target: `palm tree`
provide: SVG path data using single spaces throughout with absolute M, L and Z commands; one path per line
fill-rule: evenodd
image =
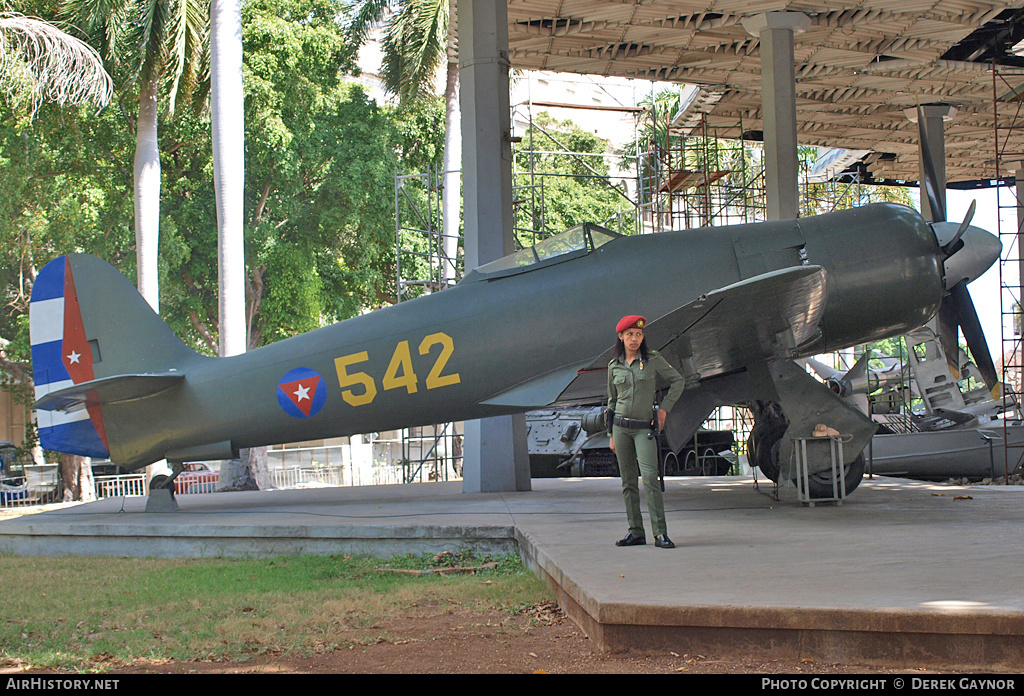
M 215 194 L 217 210 L 219 289 L 219 344 L 221 357 L 243 353 L 248 349 L 245 286 L 244 229 L 244 101 L 241 0 L 210 0 L 211 109 Z M 262 489 L 270 486 L 266 446 L 242 451 L 239 460 L 231 460 L 226 471 L 222 470 L 222 483 L 227 490 L 252 486 Z
M 217 212 L 220 315 L 219 322 L 220 355 L 227 356 L 243 353 L 247 350 L 243 216 L 244 210 L 244 98 L 242 74 L 242 39 L 241 0 L 212 0 L 210 6 L 211 100 L 214 177 Z
M 442 189 L 443 233 L 445 259 L 444 280 L 450 283 L 455 281 L 454 262 L 457 252 L 461 194 L 460 188 L 461 144 L 459 98 L 459 73 L 455 31 L 455 0 L 360 0 L 349 26 L 350 36 L 357 46 L 364 43 L 372 27 L 389 18 L 382 47 L 383 55 L 382 77 L 386 91 L 398 97 L 400 107 L 433 95 L 436 76 L 442 60 L 446 61 L 445 111 L 446 115 Z
M 34 115 L 44 100 L 62 104 L 82 104 L 91 102 L 101 107 L 109 103 L 113 89 L 112 80 L 103 68 L 102 61 L 95 49 L 43 20 L 13 12 L 0 12 L 0 36 L 3 40 L 3 48 L 0 52 L 0 90 L 5 91 L 9 99 L 25 101 L 30 107 L 30 115 Z
M 136 253 L 139 291 L 155 310 L 159 311 L 158 253 L 161 170 L 158 142 L 158 104 L 162 81 L 168 81 L 169 113 L 173 114 L 179 99 L 188 95 L 199 82 L 207 46 L 208 21 L 204 0 L 66 0 L 60 14 L 90 33 L 98 32 L 103 45 L 103 51 L 110 64 L 127 69 L 130 78 L 138 87 L 139 103 L 136 125 L 136 148 L 134 165 Z

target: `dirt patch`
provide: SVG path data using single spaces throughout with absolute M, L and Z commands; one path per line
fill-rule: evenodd
M 388 637 L 305 656 L 273 654 L 250 655 L 244 659 L 187 662 L 149 661 L 117 666 L 99 663 L 94 666 L 107 674 L 242 674 L 265 673 L 292 674 L 376 674 L 512 674 L 537 673 L 588 674 L 653 674 L 666 673 L 725 674 L 851 674 L 930 673 L 925 669 L 801 661 L 758 660 L 717 655 L 650 651 L 634 651 L 612 654 L 599 652 L 578 627 L 552 602 L 517 615 L 469 612 L 448 608 L 424 615 L 420 606 L 415 616 L 400 617 L 373 627 L 375 634 Z

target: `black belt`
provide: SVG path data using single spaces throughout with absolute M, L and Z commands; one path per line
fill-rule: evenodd
M 651 420 L 646 421 L 621 417 L 617 415 L 613 417 L 613 424 L 621 427 L 635 429 L 653 428 L 653 424 Z

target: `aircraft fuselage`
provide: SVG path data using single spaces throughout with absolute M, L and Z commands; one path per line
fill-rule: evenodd
M 525 408 L 484 404 L 492 397 L 545 374 L 586 362 L 613 345 L 615 323 L 623 314 L 644 314 L 650 322 L 714 290 L 775 270 L 804 265 L 822 266 L 827 278 L 827 300 L 817 339 L 799 349 L 806 356 L 900 334 L 920 326 L 936 313 L 943 295 L 942 263 L 932 230 L 916 212 L 900 206 L 878 205 L 793 221 L 749 224 L 618 238 L 574 259 L 497 278 L 468 278 L 454 288 L 363 315 L 230 358 L 197 357 L 185 366 L 184 384 L 147 399 L 145 410 L 132 402 L 104 406 L 113 461 L 132 469 L 203 443 L 229 443 L 233 449 L 348 435 L 498 415 Z M 101 362 L 96 377 L 114 368 Z M 720 370 L 742 369 L 742 365 L 723 365 Z

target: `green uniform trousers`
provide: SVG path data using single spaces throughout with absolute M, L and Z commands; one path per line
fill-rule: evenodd
M 629 532 L 636 536 L 645 536 L 644 526 L 641 511 L 638 477 L 642 478 L 646 501 L 654 535 L 667 534 L 667 529 L 662 492 L 659 480 L 658 446 L 655 439 L 649 439 L 650 429 L 632 429 L 614 425 L 612 431 L 629 527 Z

